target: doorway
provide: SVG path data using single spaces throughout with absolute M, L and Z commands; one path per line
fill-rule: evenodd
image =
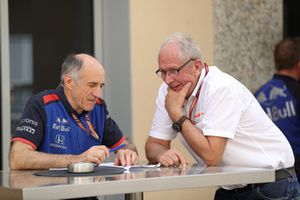
M 53 0 L 49 1 L 31 0 L 9 0 L 9 29 L 10 47 L 11 107 L 11 130 L 14 132 L 26 103 L 32 95 L 45 89 L 54 89 L 58 86 L 60 79 L 60 73 L 61 65 L 65 57 L 71 53 L 80 52 L 94 55 L 93 42 L 93 4 L 92 0 Z

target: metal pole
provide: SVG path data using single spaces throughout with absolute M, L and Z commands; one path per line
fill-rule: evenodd
M 2 129 L 1 130 L 2 144 L 0 144 L 2 149 L 2 170 L 8 169 L 8 157 L 10 142 L 11 131 L 10 100 L 10 86 L 9 53 L 9 30 L 8 7 L 8 0 L 1 0 L 0 3 L 0 50 L 1 84 L 1 125 Z
M 140 192 L 136 193 L 126 193 L 125 196 L 125 200 L 143 200 L 143 192 Z

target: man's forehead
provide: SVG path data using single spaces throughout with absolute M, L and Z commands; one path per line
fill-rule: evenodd
M 105 71 L 101 64 L 98 62 L 83 62 L 83 64 L 79 72 L 79 73 L 84 74 L 95 74 L 93 73 L 104 75 L 105 73 Z
M 104 71 L 104 69 L 101 63 L 95 58 L 87 54 L 78 54 L 77 56 L 81 59 L 83 63 L 82 68 L 89 67 L 95 67 L 99 68 Z
M 81 80 L 85 80 L 85 82 L 94 83 L 103 83 L 105 79 L 105 71 L 98 67 L 94 68 L 96 67 L 87 66 L 82 68 L 79 73 L 79 79 Z
M 161 62 L 174 62 L 175 64 L 179 62 L 180 62 L 179 54 L 179 50 L 177 44 L 171 43 L 163 47 L 160 52 L 159 55 L 158 61 Z
M 158 62 L 159 66 L 174 66 L 174 67 L 179 65 L 181 64 L 181 60 L 179 59 L 178 55 L 170 54 L 167 54 L 160 56 Z

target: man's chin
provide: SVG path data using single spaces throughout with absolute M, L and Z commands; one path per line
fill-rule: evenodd
M 183 88 L 181 86 L 177 86 L 179 87 L 170 88 L 176 92 L 178 92 Z
M 89 105 L 85 107 L 85 111 L 89 111 L 88 112 L 92 110 L 94 108 L 95 104 L 91 104 L 93 105 Z

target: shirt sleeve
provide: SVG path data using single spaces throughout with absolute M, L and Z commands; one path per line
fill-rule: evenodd
M 108 147 L 112 148 L 119 145 L 124 142 L 125 138 L 117 123 L 111 118 L 108 112 L 107 107 L 104 101 L 102 99 L 103 103 L 105 116 L 104 133 L 103 139 L 102 141 L 103 145 L 105 145 Z
M 171 140 L 175 138 L 176 138 L 177 134 L 172 128 L 172 122 L 165 108 L 165 99 L 167 92 L 167 88 L 168 86 L 164 83 L 163 83 L 159 90 L 158 96 L 156 100 L 156 109 L 154 115 L 150 132 L 150 136 L 156 138 L 166 140 Z
M 31 145 L 35 150 L 39 146 L 42 140 L 43 136 L 43 132 L 45 120 L 45 112 L 43 106 L 42 99 L 41 95 L 37 95 L 30 98 L 30 99 L 26 105 L 19 123 L 17 127 L 15 132 L 12 135 L 12 141 L 18 141 Z
M 240 100 L 235 91 L 229 87 L 222 87 L 213 92 L 209 94 L 205 100 L 201 102 L 202 107 L 204 112 L 203 119 L 196 125 L 202 129 L 204 135 L 209 136 L 217 136 L 229 138 L 233 138 L 236 132 L 240 119 L 243 107 Z

